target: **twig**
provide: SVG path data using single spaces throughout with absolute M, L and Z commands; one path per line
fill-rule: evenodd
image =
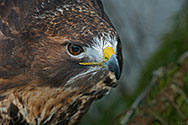
M 133 114 L 135 110 L 138 106 L 145 98 L 147 96 L 151 89 L 156 83 L 156 82 L 158 79 L 162 74 L 164 70 L 163 67 L 161 67 L 153 73 L 153 77 L 151 81 L 147 87 L 148 88 L 145 88 L 142 92 L 136 99 L 131 106 L 130 110 L 128 110 L 128 111 L 123 118 L 120 124 L 122 125 L 126 125 L 129 120 Z
M 120 116 L 121 118 L 125 113 L 126 115 L 127 110 L 124 111 L 118 115 L 113 119 L 113 125 L 118 125 L 116 123 L 119 118 L 120 120 Z
M 161 124 L 164 125 L 168 125 L 168 123 L 162 118 L 157 114 L 151 110 L 149 108 L 148 110 L 150 113 L 151 114 L 158 119 Z
M 174 102 L 169 99 L 168 101 L 175 109 L 180 116 L 183 121 L 185 121 L 186 118 L 182 112 L 179 108 Z

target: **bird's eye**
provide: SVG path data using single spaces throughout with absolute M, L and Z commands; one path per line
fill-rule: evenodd
M 84 51 L 82 47 L 79 45 L 74 44 L 70 44 L 69 43 L 68 48 L 69 53 L 75 56 L 78 55 Z

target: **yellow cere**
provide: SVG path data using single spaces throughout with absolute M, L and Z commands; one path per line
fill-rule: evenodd
M 114 53 L 115 55 L 115 53 L 112 47 L 106 47 L 103 51 L 104 58 L 104 62 L 108 62 L 106 61 L 110 60 L 111 57 Z
M 112 47 L 107 47 L 103 50 L 104 62 L 81 62 L 78 64 L 83 65 L 99 65 L 99 66 L 103 64 L 103 63 L 108 61 L 108 59 L 109 61 L 111 57 L 114 53 L 115 55 L 115 53 Z

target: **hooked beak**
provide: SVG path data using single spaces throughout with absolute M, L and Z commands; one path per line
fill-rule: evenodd
M 78 64 L 83 65 L 97 65 L 102 66 L 106 69 L 110 71 L 115 73 L 116 79 L 119 80 L 120 78 L 120 73 L 121 75 L 120 70 L 118 59 L 117 59 L 114 51 L 112 47 L 106 47 L 103 51 L 104 58 L 104 62 L 81 62 Z
M 110 71 L 115 73 L 116 79 L 119 80 L 120 78 L 120 69 L 118 59 L 117 59 L 114 51 L 112 47 L 106 47 L 103 52 L 104 56 L 104 59 L 105 63 L 103 64 L 105 68 L 106 68 Z

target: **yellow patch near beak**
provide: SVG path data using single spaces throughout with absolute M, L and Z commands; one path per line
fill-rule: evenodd
M 115 53 L 112 47 L 106 47 L 103 51 L 104 61 L 102 62 L 79 62 L 80 65 L 99 65 L 99 66 L 108 61 L 108 59 L 109 61 L 111 57 L 114 53 L 115 55 Z
M 111 57 L 114 53 L 115 55 L 115 53 L 112 47 L 106 47 L 103 51 L 104 58 L 104 62 L 108 62 L 106 61 L 110 60 Z

